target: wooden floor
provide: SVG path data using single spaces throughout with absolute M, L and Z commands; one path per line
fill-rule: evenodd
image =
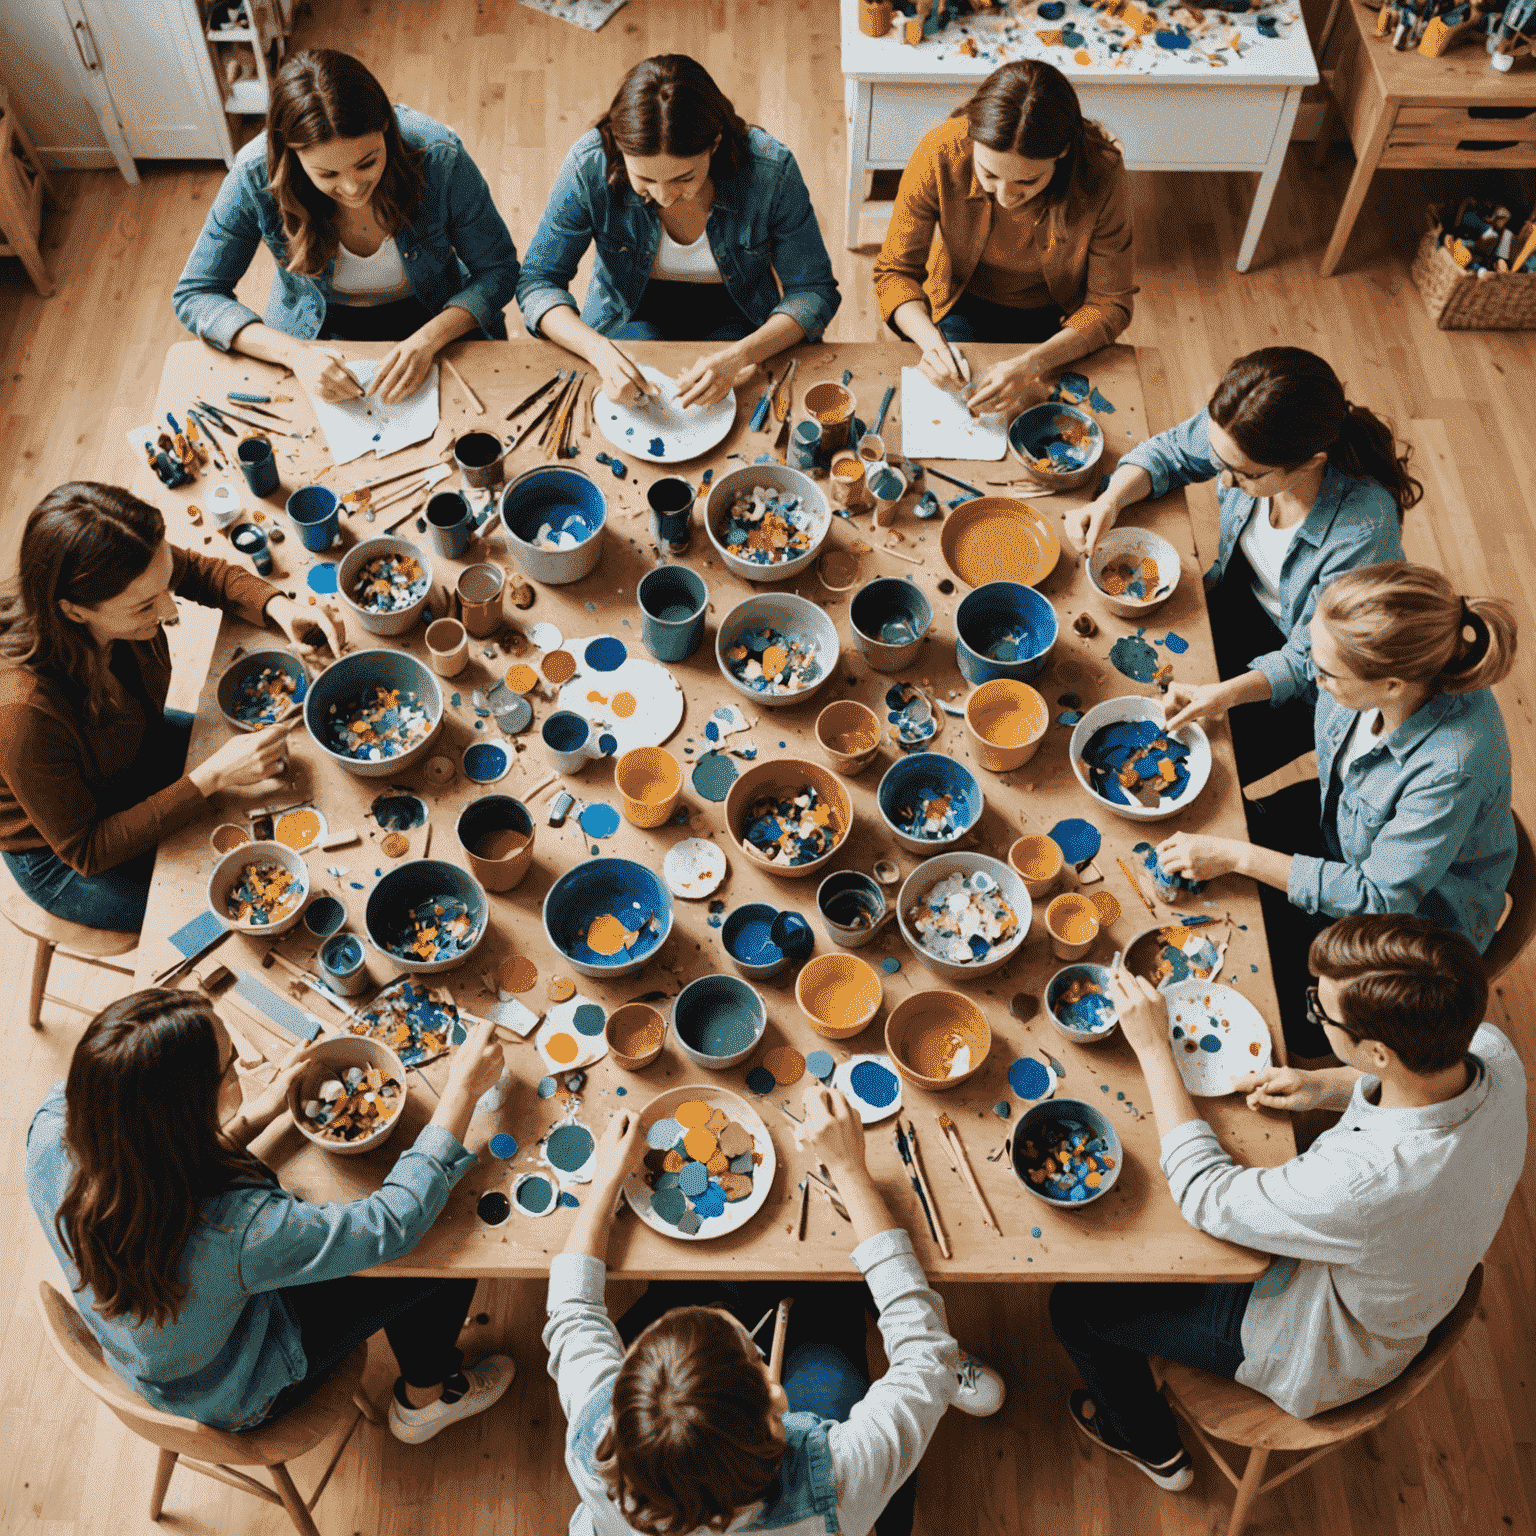
M 1531 710 L 1535 631 L 1528 575 L 1536 571 L 1536 358 L 1530 334 L 1444 334 L 1432 327 L 1407 274 L 1424 202 L 1456 184 L 1415 172 L 1379 173 L 1339 276 L 1323 282 L 1315 270 L 1351 167 L 1342 145 L 1321 172 L 1293 149 L 1252 273 L 1232 268 L 1255 178 L 1242 175 L 1133 177 L 1140 297 L 1129 340 L 1142 350 L 1152 425 L 1163 428 L 1198 408 L 1231 357 L 1264 344 L 1299 343 L 1331 358 L 1354 397 L 1389 413 L 1412 444 L 1429 496 L 1406 526 L 1410 555 L 1442 566 L 1468 593 L 1504 592 L 1520 606 L 1527 655 L 1500 695 L 1516 751 L 1518 807 L 1536 825 Z M 829 0 L 634 0 L 596 37 L 503 0 L 316 0 L 299 39 L 356 52 L 400 99 L 456 127 L 486 174 L 520 249 L 525 250 L 566 146 L 598 116 L 627 66 L 650 54 L 683 49 L 700 57 L 741 111 L 797 150 L 845 296 L 831 336 L 873 340 L 880 332 L 869 279 L 873 250 L 843 251 L 840 214 L 844 153 L 835 5 Z M 219 180 L 219 167 L 143 164 L 140 188 L 107 171 L 60 176 L 64 205 L 48 212 L 45 251 L 59 290 L 48 302 L 34 298 L 16 261 L 0 262 L 0 541 L 9 552 L 25 513 L 45 490 L 68 478 L 129 479 L 124 431 L 147 420 L 163 353 L 180 336 L 169 294 Z M 1536 1502 L 1536 1269 L 1529 1171 L 1491 1255 L 1479 1318 L 1450 1367 L 1414 1408 L 1260 1502 L 1253 1531 L 1355 1536 L 1530 1533 Z M 1231 1494 L 1203 1454 L 1191 1492 L 1162 1496 L 1134 1471 L 1087 1449 L 1062 1414 L 1070 1368 L 1049 1331 L 1041 1289 L 1023 1284 L 986 1294 L 959 1288 L 948 1298 L 954 1331 L 1006 1373 L 1013 1397 L 994 1421 L 947 1418 L 921 1470 L 918 1532 L 1044 1536 L 1141 1530 L 1184 1536 L 1223 1531 Z M 0 999 L 0 1026 L 12 1063 L 0 1158 L 0 1528 L 52 1536 L 145 1531 L 155 1455 L 85 1397 L 46 1350 L 34 1309 L 37 1280 L 59 1276 L 22 1191 L 23 1136 L 32 1110 L 64 1070 L 83 1018 L 50 1006 L 41 1035 L 27 1029 L 19 979 Z M 542 1289 L 511 1284 L 482 1287 L 469 1350 L 510 1349 L 520 1377 L 500 1408 L 417 1449 L 363 1428 L 318 1508 L 324 1532 L 547 1536 L 563 1531 L 575 1499 L 560 1462 L 563 1424 L 539 1347 Z M 246 1536 L 291 1530 L 281 1512 L 182 1471 L 171 1484 L 166 1525 L 178 1531 Z M 1489 1013 L 1536 1060 L 1536 959 L 1509 974 Z M 113 995 L 105 982 L 60 962 L 55 988 L 97 1007 Z M 1204 555 L 1213 549 L 1214 495 L 1192 495 Z M 267 287 L 265 256 L 241 292 L 259 311 Z M 370 1377 L 382 1391 L 389 1368 L 377 1350 Z

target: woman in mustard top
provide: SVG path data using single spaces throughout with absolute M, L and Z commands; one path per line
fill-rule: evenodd
M 881 316 L 922 349 L 921 370 L 940 387 L 957 390 L 964 381 L 948 343 L 972 341 L 1023 343 L 1025 351 L 985 371 L 969 401 L 974 410 L 1016 413 L 1041 396 L 1036 380 L 1115 340 L 1132 318 L 1133 262 L 1128 180 L 1120 148 L 1099 125 L 1084 120 L 1072 84 L 1051 65 L 1025 60 L 997 69 L 952 117 L 925 135 L 903 173 L 887 236 L 873 271 Z

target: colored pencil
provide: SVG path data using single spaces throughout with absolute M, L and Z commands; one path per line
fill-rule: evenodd
M 937 1118 L 951 1156 L 952 1163 L 970 1190 L 982 1213 L 985 1223 L 1000 1236 L 1001 1229 L 993 1215 L 976 1179 L 954 1123 L 947 1113 L 940 1112 Z
M 1151 901 L 1145 894 L 1134 871 L 1123 858 L 1117 858 L 1117 862 L 1122 872 L 1128 879 L 1134 888 L 1137 895 L 1155 921 L 1159 918 L 1156 909 Z
M 486 414 L 486 407 L 446 354 L 440 354 L 439 359 L 445 370 L 454 380 L 468 398 L 476 414 L 481 415 Z
M 977 487 L 924 464 L 924 471 L 949 484 L 979 497 L 983 494 Z

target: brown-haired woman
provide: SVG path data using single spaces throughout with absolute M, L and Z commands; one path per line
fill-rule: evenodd
M 1016 413 L 1042 396 L 1038 379 L 1113 341 L 1130 322 L 1133 304 L 1132 228 L 1127 176 L 1119 147 L 1099 125 L 1085 120 L 1070 81 L 1049 64 L 1026 60 L 998 68 L 951 118 L 925 134 L 903 172 L 888 231 L 873 272 L 881 316 L 921 348 L 923 373 L 945 389 L 959 389 L 965 380 L 949 343 L 976 341 L 1025 344 L 1026 351 L 985 371 L 969 399 L 973 411 Z
M 1327 1042 L 1301 996 L 1306 956 L 1313 937 L 1336 917 L 1365 913 L 1413 913 L 1464 935 L 1483 952 L 1495 933 L 1517 848 L 1511 804 L 1512 766 L 1507 732 L 1492 687 L 1508 675 L 1516 656 L 1517 628 L 1512 606 L 1501 598 L 1464 598 L 1433 568 L 1395 562 L 1356 569 L 1325 586 L 1310 625 L 1316 700 L 1314 734 L 1319 777 L 1263 800 L 1252 826 L 1257 844 L 1184 833 L 1172 835 L 1156 850 L 1164 869 L 1197 882 L 1234 871 L 1258 881 L 1287 1044 L 1301 1058 L 1324 1055 Z
M 281 1064 L 275 1080 L 221 1125 L 219 1100 L 234 1060 L 230 1039 L 210 1002 L 200 994 L 154 989 L 133 993 L 97 1014 L 74 1051 L 66 1082 L 56 1084 L 28 1128 L 26 1162 L 27 1194 L 109 1365 L 154 1407 L 222 1429 L 244 1431 L 277 1416 L 310 1394 L 355 1347 L 382 1327 L 401 1367 L 389 1411 L 395 1436 L 415 1444 L 495 1402 L 513 1379 L 514 1361 L 494 1355 L 465 1370 L 456 1341 L 474 1294 L 475 1280 L 384 1279 L 353 1274 L 412 1252 L 475 1159 L 462 1144 L 477 1098 L 493 1085 L 505 1064 L 489 1023 L 476 1026 L 456 1050 L 438 1106 L 376 1192 L 361 1200 L 314 1205 L 284 1190 L 248 1145 L 285 1112 L 289 1087 L 307 1063 L 302 1045 Z
M 681 405 L 718 402 L 753 365 L 802 340 L 818 341 L 840 304 L 838 289 L 805 184 L 791 151 L 761 128 L 748 126 L 702 66 L 686 55 L 661 55 L 643 61 L 628 72 L 605 116 L 568 151 L 523 266 L 517 297 L 530 335 L 542 335 L 586 359 L 600 373 L 607 398 L 620 402 L 659 392 L 617 342 L 624 340 L 696 341 L 716 344 L 676 381 Z M 568 289 L 585 250 L 595 242 L 598 251 L 581 313 Z
M 514 244 L 478 168 L 451 129 L 404 106 L 392 106 L 382 86 L 358 60 L 333 50 L 310 50 L 291 57 L 274 78 L 265 131 L 242 148 L 217 195 L 172 297 L 181 322 L 212 345 L 289 367 L 315 398 L 343 401 L 367 393 L 391 402 L 405 399 L 425 381 L 438 350 L 462 334 L 506 340 L 503 310 L 515 291 L 519 269 Z M 236 299 L 234 290 L 263 241 L 278 264 L 265 321 Z M 366 392 L 334 351 L 312 343 L 329 339 L 398 342 L 376 368 Z
M 915 1468 L 948 1405 L 979 1417 L 998 1411 L 1004 1395 L 1001 1377 L 965 1353 L 947 1331 L 943 1301 L 928 1285 L 907 1233 L 894 1225 L 865 1166 L 863 1126 L 841 1093 L 815 1085 L 805 1094 L 804 1152 L 830 1174 L 859 1242 L 852 1255 L 876 1302 L 889 1368 L 871 1387 L 863 1367 L 864 1287 L 845 1284 L 685 1287 L 687 1299 L 712 1303 L 669 1308 L 679 1288 L 656 1285 L 616 1329 L 603 1308 L 606 1248 L 612 1216 L 625 1176 L 647 1151 L 638 1116 L 615 1113 L 600 1141 L 591 1195 L 584 1199 L 563 1252 L 551 1266 L 545 1343 L 567 1421 L 566 1464 L 585 1506 L 572 1521 L 572 1531 L 680 1536 L 707 1530 L 818 1536 L 831 1529 L 895 1536 L 910 1528 Z M 782 1383 L 770 1374 L 754 1339 L 787 1289 L 794 1293 Z
M 324 611 L 302 609 L 271 585 L 234 565 L 169 543 L 160 511 L 118 487 L 82 481 L 58 486 L 30 513 L 23 531 L 16 577 L 0 611 L 0 851 L 25 895 L 54 915 L 90 927 L 135 933 L 142 924 L 157 843 L 167 831 L 202 813 L 208 797 L 228 787 L 260 785 L 284 769 L 283 744 L 292 722 L 234 738 L 191 771 L 183 771 L 192 717 L 164 709 L 171 675 L 170 650 L 161 626 L 177 623 L 176 597 L 238 615 L 254 625 L 271 620 L 301 647 L 323 642 L 340 655 L 341 635 Z

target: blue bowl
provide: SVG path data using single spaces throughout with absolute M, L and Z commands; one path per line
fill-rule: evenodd
M 1055 973 L 1048 984 L 1045 999 L 1048 1014 L 1060 1033 L 1067 1039 L 1080 1044 L 1098 1043 L 1112 1036 L 1118 1027 L 1118 1016 L 1111 1001 L 1108 1013 L 1103 1015 L 1109 1022 L 1088 1026 L 1092 1011 L 1077 1004 L 1071 1016 L 1060 1011 L 1062 994 L 1074 981 L 1083 980 L 1095 982 L 1106 998 L 1113 998 L 1110 968 L 1101 964 L 1077 963 L 1065 967 Z
M 1029 682 L 1043 671 L 1059 634 L 1059 620 L 1050 602 L 1033 588 L 1014 582 L 993 582 L 976 589 L 963 600 L 956 613 L 956 664 L 966 679 L 976 686 L 998 678 Z
M 752 986 L 733 976 L 717 974 L 702 977 L 684 987 L 673 1006 L 673 1036 L 685 1056 L 696 1065 L 716 1070 L 738 1065 L 750 1056 L 765 1033 L 767 1018 L 764 1001 Z
M 443 722 L 444 700 L 437 678 L 425 664 L 405 652 L 385 649 L 357 651 L 335 662 L 311 684 L 304 703 L 304 722 L 309 735 L 326 759 L 356 775 L 371 778 L 396 778 L 429 755 Z M 334 750 L 328 743 L 325 730 L 330 706 L 355 699 L 368 688 L 381 686 L 414 694 L 418 703 L 426 709 L 431 723 L 427 736 L 405 752 L 376 761 L 354 759 Z
M 727 953 L 743 975 L 756 980 L 767 980 L 783 971 L 791 961 L 770 938 L 769 931 L 780 910 L 769 903 L 752 903 L 738 907 L 727 915 L 722 928 L 722 941 Z
M 309 687 L 308 677 L 301 662 L 286 650 L 273 649 L 249 652 L 230 665 L 221 676 L 217 688 L 217 700 L 220 711 L 227 723 L 238 730 L 251 731 L 264 728 L 258 723 L 251 723 L 241 719 L 234 711 L 237 691 L 246 678 L 269 668 L 281 669 L 295 679 L 295 689 L 291 697 L 296 702 L 302 703 Z
M 417 974 L 434 974 L 457 967 L 474 954 L 488 927 L 488 904 L 485 891 L 471 874 L 456 864 L 438 860 L 411 860 L 387 871 L 370 892 L 365 906 L 364 927 L 370 942 L 394 967 Z M 428 901 L 445 895 L 465 902 L 470 923 L 469 942 L 446 958 L 426 960 L 402 955 L 387 946 L 387 940 L 398 932 L 406 914 Z
M 543 467 L 530 470 L 506 484 L 500 496 L 500 513 L 511 552 L 528 576 L 547 585 L 563 585 L 582 579 L 595 568 L 601 553 L 601 535 L 607 516 L 606 496 L 597 483 L 582 471 L 572 468 Z M 535 542 L 542 526 L 548 524 L 557 532 L 568 533 L 578 541 L 569 548 L 553 548 Z
M 914 583 L 903 578 L 878 578 L 864 585 L 854 596 L 850 604 L 849 617 L 856 645 L 873 670 L 892 673 L 910 665 L 917 659 L 923 638 L 932 623 L 932 610 L 928 599 Z
M 925 855 L 952 850 L 978 823 L 984 808 L 984 796 L 978 780 L 962 763 L 934 751 L 910 754 L 894 763 L 882 778 L 877 790 L 877 804 L 882 818 L 899 843 L 911 851 Z M 942 796 L 949 797 L 951 826 L 930 836 L 912 830 L 923 801 Z
M 1018 1123 L 1010 1139 L 1010 1160 L 1016 1176 L 1032 1196 L 1053 1207 L 1073 1209 L 1099 1199 L 1113 1187 L 1124 1165 L 1124 1149 L 1118 1133 L 1105 1115 L 1093 1106 L 1078 1100 L 1055 1098 L 1042 1101 L 1027 1110 Z M 1043 1155 L 1042 1144 L 1033 1138 L 1040 1135 L 1043 1122 L 1065 1127 L 1080 1127 L 1107 1143 L 1104 1149 L 1113 1166 L 1100 1170 L 1097 1188 L 1079 1184 L 1084 1193 L 1074 1199 L 1072 1190 L 1049 1194 L 1044 1183 L 1036 1184 L 1029 1176 L 1032 1167 L 1037 1167 Z M 1026 1144 L 1033 1141 L 1037 1154 L 1032 1157 Z
M 541 914 L 547 939 L 571 966 L 583 975 L 602 978 L 627 975 L 640 969 L 664 944 L 671 931 L 674 917 L 672 897 L 657 874 L 643 864 L 623 859 L 597 857 L 577 866 L 560 877 L 546 894 Z M 590 948 L 584 939 L 593 920 L 604 915 L 616 917 L 628 931 L 640 933 L 630 947 L 606 956 Z

